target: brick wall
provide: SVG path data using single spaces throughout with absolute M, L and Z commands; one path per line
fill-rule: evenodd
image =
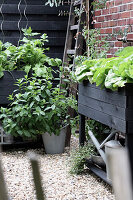
M 106 36 L 109 34 L 113 35 L 112 36 L 110 40 L 109 38 L 110 48 L 110 49 L 107 55 L 107 57 L 109 57 L 113 56 L 116 51 L 120 48 L 133 45 L 133 43 L 130 42 L 126 43 L 121 42 L 117 40 L 118 38 L 122 37 L 119 33 L 124 31 L 127 27 L 128 31 L 127 38 L 133 39 L 133 0 L 110 0 L 106 2 L 106 7 L 104 8 L 105 9 L 95 10 L 95 15 L 94 19 L 95 25 L 94 23 L 94 28 L 100 28 L 101 34 L 102 36 Z

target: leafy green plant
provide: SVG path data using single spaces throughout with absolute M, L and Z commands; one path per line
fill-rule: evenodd
M 89 55 L 90 59 L 106 58 L 106 55 L 109 49 L 109 43 L 107 39 L 109 37 L 102 37 L 100 33 L 100 29 L 90 29 L 88 30 L 86 26 L 85 26 L 82 32 L 83 35 L 86 42 L 86 44 L 89 49 Z
M 71 152 L 69 163 L 70 167 L 70 174 L 80 174 L 84 171 L 85 159 L 86 158 L 88 158 L 95 154 L 94 148 L 95 147 L 90 144 L 85 144 L 87 145 L 81 146 L 77 149 L 76 149 Z
M 50 75 L 49 70 L 47 67 L 48 65 L 51 66 L 60 66 L 62 61 L 60 59 L 56 58 L 57 59 L 50 58 L 44 54 L 45 50 L 44 46 L 44 42 L 48 42 L 48 38 L 46 34 L 41 35 L 39 39 L 34 38 L 40 34 L 38 33 L 33 33 L 31 28 L 30 27 L 27 29 L 22 29 L 24 35 L 23 39 L 18 43 L 21 44 L 17 47 L 9 43 L 2 44 L 4 43 L 0 42 L 0 77 L 4 76 L 3 75 L 3 71 L 6 70 L 11 70 L 9 71 L 16 70 L 23 70 L 28 74 L 31 70 L 34 74 L 34 76 L 41 77 L 45 77 Z
M 117 90 L 119 86 L 120 87 L 124 87 L 126 83 L 133 83 L 133 47 L 126 47 L 121 53 L 117 54 L 119 56 L 106 59 L 105 58 L 89 60 L 90 59 L 85 60 L 82 64 L 76 66 L 76 70 L 75 75 L 77 77 L 77 81 L 81 82 L 81 81 L 85 80 L 89 80 L 92 84 L 93 83 L 95 82 L 97 86 L 101 85 L 102 89 L 104 87 L 114 90 Z
M 8 108 L 1 108 L 0 115 L 5 132 L 16 136 L 31 137 L 35 138 L 37 134 L 48 132 L 49 134 L 53 133 L 57 135 L 60 133 L 60 128 L 64 126 L 69 118 L 67 111 L 69 106 L 75 109 L 76 107 L 76 100 L 72 96 L 68 97 L 66 95 L 60 88 L 59 86 L 53 88 L 51 76 L 49 78 L 45 78 L 39 79 L 34 77 L 30 78 L 25 77 L 24 79 L 19 79 L 16 84 L 19 88 L 16 92 L 16 89 L 13 94 L 8 97 L 12 102 Z
M 94 10 L 98 9 L 102 9 L 106 7 L 106 2 L 109 0 L 96 0 L 98 1 L 93 1 L 92 4 Z
M 88 130 L 91 130 L 97 139 L 103 140 L 103 139 L 106 135 L 106 134 L 110 133 L 110 129 L 111 130 L 108 126 L 101 123 L 95 120 L 91 119 L 87 120 L 86 121 L 85 127 L 86 129 L 86 135 L 87 139 L 90 139 L 90 137 L 88 133 Z

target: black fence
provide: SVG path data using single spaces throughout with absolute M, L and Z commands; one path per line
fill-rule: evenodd
M 10 42 L 15 45 L 19 44 L 18 43 L 18 40 L 22 38 L 22 33 L 21 29 L 31 27 L 33 31 L 41 33 L 47 33 L 50 42 L 46 43 L 46 47 L 50 47 L 50 49 L 46 54 L 51 57 L 57 57 L 62 59 L 63 55 L 65 40 L 67 26 L 68 14 L 66 15 L 67 14 L 69 10 L 69 6 L 64 4 L 63 6 L 55 7 L 45 6 L 46 0 L 0 0 L 0 39 L 4 42 Z

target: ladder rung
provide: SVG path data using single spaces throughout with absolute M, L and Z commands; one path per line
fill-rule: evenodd
M 77 30 L 79 27 L 79 25 L 72 25 L 74 26 L 70 26 L 70 30 Z
M 75 50 L 67 50 L 67 54 L 70 54 L 74 55 L 75 54 Z
M 76 0 L 73 4 L 73 6 L 76 6 L 81 4 L 81 0 Z

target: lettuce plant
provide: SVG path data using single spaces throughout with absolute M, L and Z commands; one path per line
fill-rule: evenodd
M 120 87 L 124 87 L 126 83 L 133 83 L 133 47 L 125 47 L 121 52 L 117 53 L 117 56 L 119 57 L 114 57 L 106 59 L 104 58 L 98 59 L 94 59 L 92 60 L 88 58 L 88 59 L 84 61 L 80 64 L 76 66 L 75 75 L 77 79 L 78 82 L 82 82 L 84 80 L 88 80 L 92 83 L 96 83 L 97 87 L 98 86 L 100 85 L 102 88 L 104 87 L 108 88 L 112 90 L 117 90 L 119 86 Z

